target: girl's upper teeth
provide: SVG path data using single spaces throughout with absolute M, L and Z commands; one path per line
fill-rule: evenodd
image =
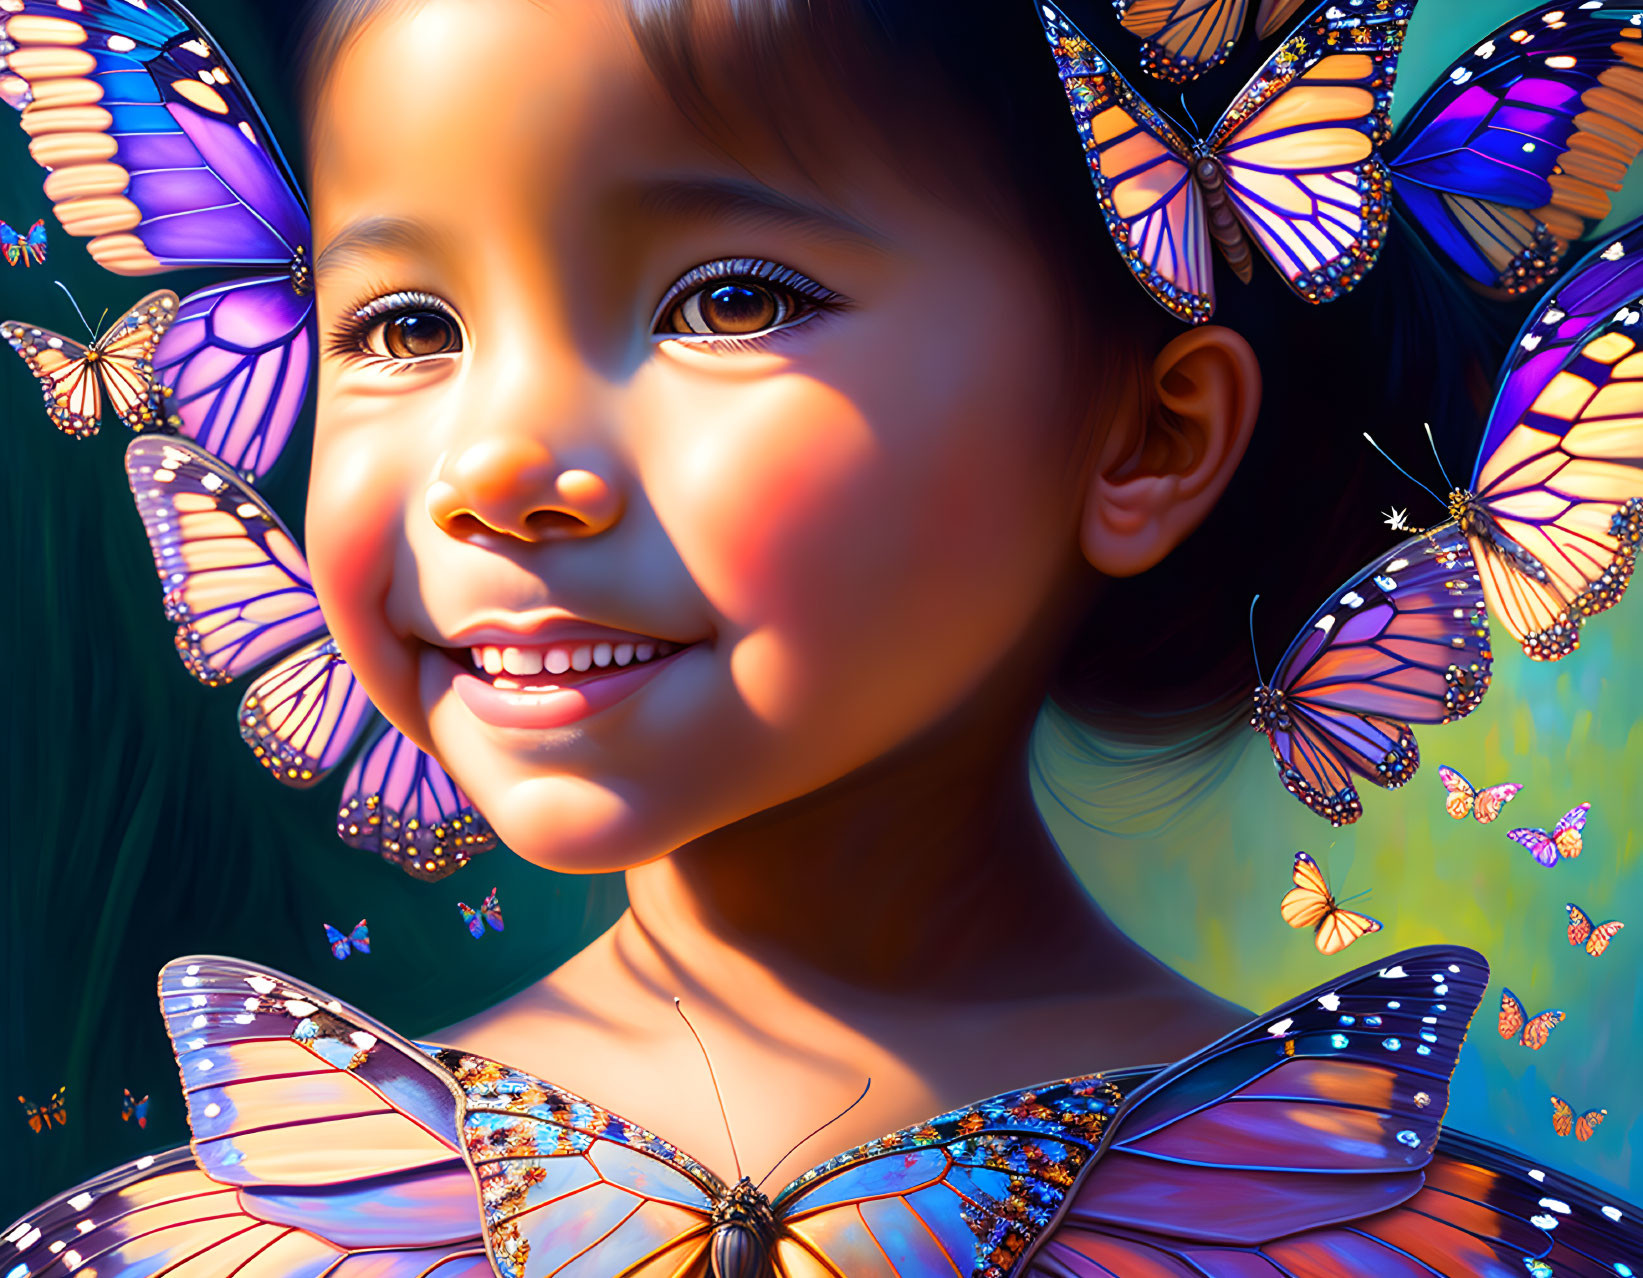
M 601 641 L 593 643 L 525 647 L 485 645 L 472 647 L 470 651 L 475 668 L 492 675 L 530 676 L 546 672 L 551 674 L 626 666 L 670 654 L 677 646 L 666 642 L 613 643 Z

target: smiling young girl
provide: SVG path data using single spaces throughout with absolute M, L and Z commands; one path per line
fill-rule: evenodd
M 328 630 L 374 705 L 447 769 L 515 854 L 557 872 L 624 871 L 630 905 L 616 926 L 537 984 L 418 1046 L 300 982 L 226 959 L 179 960 L 161 980 L 196 1145 L 63 1194 L 5 1236 L 11 1274 L 432 1272 L 719 1274 L 1057 1274 L 1520 1272 L 1534 1260 L 1613 1265 L 1634 1238 L 1572 1182 L 1553 1186 L 1580 1214 L 1559 1234 L 1525 1216 L 1545 1187 L 1465 1142 L 1434 1155 L 1449 1073 L 1488 970 L 1467 950 L 1410 951 L 1252 1022 L 1129 943 L 1077 883 L 1036 816 L 1025 743 L 1048 691 L 1113 723 L 1214 716 L 1248 680 L 1240 634 L 1250 548 L 1306 510 L 1344 506 L 1355 420 L 1432 403 L 1432 362 L 1320 414 L 1332 326 L 1374 323 L 1384 290 L 1315 313 L 1266 278 L 1225 309 L 1252 322 L 1181 330 L 1124 277 L 1102 227 L 1038 18 L 1029 4 L 344 0 L 321 15 L 308 76 L 312 283 L 321 347 L 305 552 Z M 1226 497 L 1260 419 L 1285 477 L 1341 473 L 1331 494 L 1279 493 L 1258 474 Z M 1301 598 L 1361 554 L 1363 531 L 1284 548 Z M 1286 362 L 1266 372 L 1248 336 L 1268 326 Z

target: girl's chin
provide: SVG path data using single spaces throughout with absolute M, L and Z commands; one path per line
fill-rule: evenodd
M 621 872 L 665 855 L 672 847 L 642 827 L 631 804 L 595 781 L 562 775 L 526 777 L 510 782 L 494 771 L 476 787 L 463 786 L 508 849 L 536 866 L 562 873 L 583 874 Z

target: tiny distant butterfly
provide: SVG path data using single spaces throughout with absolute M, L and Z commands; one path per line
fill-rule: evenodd
M 37 220 L 26 234 L 21 235 L 5 222 L 0 222 L 0 248 L 8 265 L 15 266 L 21 264 L 26 268 L 33 264 L 44 264 L 47 258 L 48 239 L 43 220 Z
M 1113 0 L 1122 28 L 1142 41 L 1138 59 L 1141 69 L 1156 78 L 1180 84 L 1193 80 L 1225 61 L 1242 30 L 1250 0 Z M 1303 4 L 1305 0 L 1261 0 L 1257 21 L 1257 37 L 1265 41 Z
M 1459 772 L 1441 764 L 1437 772 L 1446 792 L 1445 807 L 1451 817 L 1461 821 L 1471 814 L 1480 823 L 1489 823 L 1496 819 L 1504 805 L 1521 792 L 1522 786 L 1516 783 L 1502 783 L 1478 790 Z
M 1282 783 L 1307 807 L 1336 826 L 1353 822 L 1363 814 L 1354 775 L 1389 790 L 1404 785 L 1419 767 L 1419 751 L 1410 724 L 1450 722 L 1474 711 L 1489 687 L 1492 659 L 1481 588 L 1464 536 L 1451 526 L 1416 534 L 1375 559 L 1327 598 L 1286 650 L 1270 683 L 1258 683 L 1250 725 L 1267 734 Z
M 161 426 L 168 420 L 168 391 L 154 380 L 152 360 L 158 343 L 175 319 L 179 300 L 171 290 L 159 290 L 141 299 L 124 316 L 87 346 L 52 331 L 12 321 L 0 323 L 0 335 L 11 345 L 40 385 L 48 417 L 63 432 L 81 440 L 96 434 L 100 426 L 104 392 L 117 417 L 134 432 Z
M 462 902 L 458 902 L 458 906 L 468 930 L 476 940 L 484 935 L 487 922 L 493 931 L 500 932 L 504 930 L 502 913 L 497 899 L 497 889 L 493 887 L 478 910 L 473 909 Z
M 1330 955 L 1338 953 L 1364 935 L 1382 930 L 1383 924 L 1369 916 L 1343 909 L 1337 904 L 1316 861 L 1303 851 L 1295 855 L 1293 871 L 1294 888 L 1285 895 L 1280 904 L 1281 915 L 1286 923 L 1295 928 L 1314 927 L 1316 947 L 1321 954 Z
M 1522 1002 L 1508 989 L 1503 988 L 1498 1021 L 1498 1031 L 1501 1037 L 1510 1041 L 1515 1038 L 1524 1046 L 1536 1051 L 1544 1046 L 1551 1031 L 1565 1019 L 1565 1012 L 1556 1009 L 1544 1011 L 1532 1018 L 1527 1017 Z
M 135 1098 L 129 1089 L 124 1089 L 123 1094 L 121 1113 L 122 1121 L 130 1121 L 135 1120 L 139 1128 L 146 1128 L 147 1115 L 149 1104 L 149 1095 L 144 1095 L 140 1100 Z
M 1587 914 L 1573 903 L 1567 903 L 1566 908 L 1568 915 L 1568 939 L 1571 946 L 1584 946 L 1588 954 L 1594 957 L 1603 955 L 1612 939 L 1625 925 L 1622 921 L 1614 920 L 1595 926 Z
M 35 1105 L 19 1095 L 18 1100 L 24 1107 L 26 1120 L 33 1131 L 40 1134 L 48 1131 L 54 1122 L 59 1126 L 66 1126 L 67 1121 L 66 1102 L 66 1085 L 58 1088 L 45 1104 Z
M 1331 301 L 1354 288 L 1381 252 L 1390 214 L 1390 183 L 1378 150 L 1390 133 L 1389 116 L 1397 58 L 1415 0 L 1326 0 L 1297 26 L 1238 95 L 1204 141 L 1192 140 L 1146 102 L 1081 31 L 1054 4 L 1041 0 L 1038 9 L 1109 231 L 1125 264 L 1159 304 L 1186 323 L 1206 323 L 1216 306 L 1212 244 L 1245 283 L 1252 277 L 1256 245 L 1295 293 L 1312 303 Z M 1129 12 L 1133 23 L 1157 6 L 1138 4 Z
M 1550 833 L 1538 828 L 1517 828 L 1508 832 L 1508 837 L 1531 851 L 1539 864 L 1548 868 L 1556 866 L 1561 858 L 1576 858 L 1583 850 L 1582 830 L 1591 805 L 1584 802 L 1566 813 Z
M 334 957 L 340 961 L 347 959 L 352 951 L 367 955 L 371 952 L 367 921 L 362 918 L 351 932 L 345 935 L 328 923 L 323 924 L 328 945 Z
M 1576 1118 L 1572 1106 L 1554 1094 L 1550 1098 L 1553 1109 L 1553 1126 L 1559 1136 L 1568 1137 L 1572 1130 L 1577 1140 L 1583 1142 L 1590 1139 L 1597 1126 L 1601 1124 L 1607 1113 L 1606 1109 L 1587 1111 Z

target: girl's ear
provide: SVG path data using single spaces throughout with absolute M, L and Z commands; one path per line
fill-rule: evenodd
M 1223 493 L 1248 446 L 1261 402 L 1261 371 L 1253 349 L 1239 333 L 1220 325 L 1194 328 L 1171 341 L 1156 358 L 1140 392 L 1114 419 L 1086 482 L 1080 544 L 1087 560 L 1106 576 L 1123 577 L 1141 573 L 1162 560 L 1200 524 Z

